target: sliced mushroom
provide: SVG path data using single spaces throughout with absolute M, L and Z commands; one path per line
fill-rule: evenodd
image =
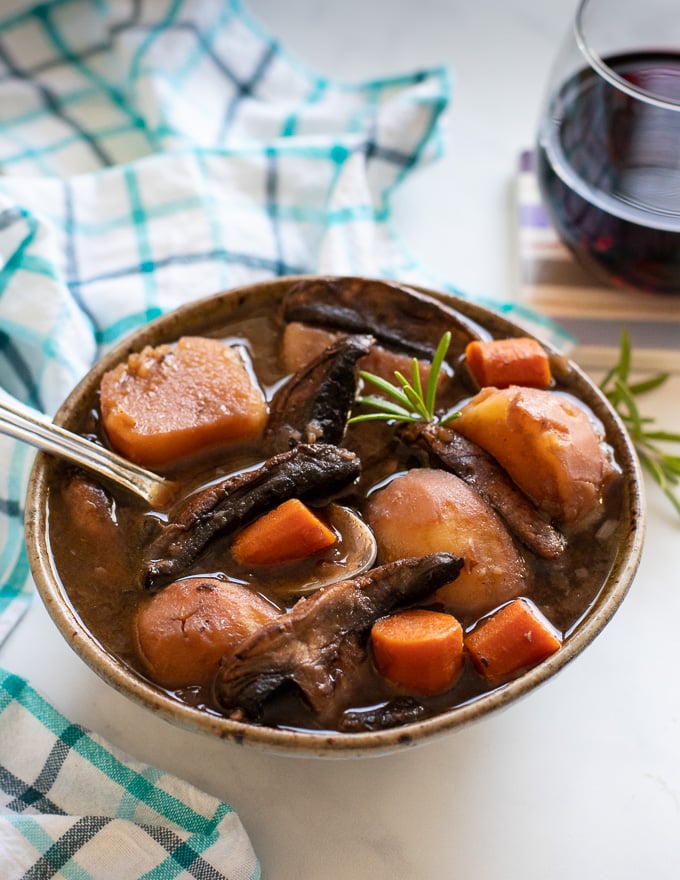
M 342 277 L 301 280 L 286 293 L 282 303 L 282 311 L 285 321 L 301 321 L 314 325 L 341 329 L 351 333 L 370 333 L 383 344 L 418 357 L 431 358 L 443 333 L 448 329 L 453 334 L 449 354 L 455 357 L 462 354 L 468 342 L 489 336 L 478 325 L 457 311 L 434 298 L 397 284 L 384 281 Z
M 420 445 L 441 466 L 455 474 L 473 488 L 499 513 L 515 536 L 526 546 L 540 557 L 550 559 L 559 557 L 565 549 L 564 537 L 545 519 L 526 495 L 518 488 L 499 464 L 479 446 L 450 428 L 435 424 L 412 423 L 400 429 L 400 436 L 405 442 Z
M 300 601 L 289 611 L 245 640 L 235 654 L 222 662 L 216 678 L 215 695 L 218 703 L 226 710 L 239 710 L 250 718 L 257 719 L 266 700 L 284 685 L 295 684 L 321 723 L 332 721 L 337 712 L 344 685 L 366 657 L 369 631 L 376 619 L 402 605 L 418 601 L 457 577 L 463 565 L 463 559 L 448 553 L 436 553 L 424 557 L 404 559 L 372 570 L 356 578 L 331 585 Z
M 265 441 L 268 451 L 272 454 L 286 450 L 300 443 L 327 443 L 339 445 L 344 435 L 348 416 L 355 397 L 358 377 L 356 362 L 369 352 L 374 339 L 367 335 L 342 336 L 308 364 L 297 372 L 276 392 L 270 406 L 270 412 L 265 433 Z
M 235 530 L 277 505 L 293 497 L 318 502 L 330 500 L 358 479 L 361 469 L 360 459 L 353 452 L 327 444 L 300 444 L 293 449 L 267 459 L 259 468 L 233 475 L 190 496 L 169 513 L 167 522 L 155 522 L 155 534 L 146 547 L 143 558 L 143 579 L 146 587 L 155 588 L 168 579 L 176 578 L 189 567 L 215 535 Z
M 347 710 L 339 720 L 338 727 L 342 732 L 350 733 L 381 730 L 419 721 L 425 714 L 425 707 L 413 697 L 401 696 L 392 699 L 383 704 L 364 708 Z

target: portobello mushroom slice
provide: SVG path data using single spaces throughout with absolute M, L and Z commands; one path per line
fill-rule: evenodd
M 266 449 L 272 454 L 286 450 L 300 443 L 325 443 L 339 445 L 345 433 L 347 420 L 356 394 L 358 375 L 356 364 L 358 360 L 369 352 L 373 344 L 373 337 L 366 335 L 351 335 L 342 337 L 329 346 L 308 364 L 290 377 L 288 381 L 278 389 L 270 404 L 270 412 L 265 432 Z
M 412 423 L 399 428 L 400 439 L 408 443 L 417 445 L 426 450 L 431 459 L 463 480 L 480 494 L 500 515 L 517 538 L 536 555 L 546 559 L 557 559 L 565 550 L 565 540 L 561 533 L 546 520 L 530 500 L 514 483 L 496 460 L 478 445 L 459 434 L 452 428 L 436 424 Z
M 346 688 L 351 686 L 352 674 L 366 658 L 370 628 L 377 619 L 400 606 L 418 601 L 457 577 L 463 565 L 461 558 L 448 553 L 435 553 L 427 556 L 404 559 L 376 568 L 363 575 L 331 585 L 300 601 L 289 611 L 247 638 L 230 658 L 223 658 L 215 683 L 215 698 L 222 708 L 255 720 L 259 718 L 265 701 L 284 685 L 295 685 L 322 724 L 332 724 L 342 706 L 342 696 Z
M 167 522 L 154 521 L 155 532 L 143 552 L 143 584 L 151 590 L 182 574 L 216 535 L 236 530 L 277 505 L 293 497 L 308 501 L 325 502 L 336 496 L 359 478 L 362 463 L 355 453 L 329 444 L 300 444 L 292 449 L 267 459 L 259 468 L 230 476 L 191 495 L 169 512 Z
M 404 286 L 384 281 L 348 277 L 315 279 L 303 279 L 291 287 L 282 300 L 282 314 L 285 321 L 301 321 L 309 324 L 344 330 L 351 333 L 370 333 L 382 344 L 417 357 L 431 358 L 443 333 L 448 329 L 452 335 L 449 357 L 461 356 L 470 341 L 489 337 L 477 324 L 443 302 Z
M 392 699 L 383 704 L 368 708 L 350 709 L 343 713 L 337 726 L 341 732 L 350 733 L 382 730 L 416 722 L 422 719 L 425 715 L 425 709 L 421 702 L 412 697 L 400 696 Z

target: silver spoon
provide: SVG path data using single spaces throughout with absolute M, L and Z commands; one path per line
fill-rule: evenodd
M 151 504 L 163 497 L 171 485 L 168 480 L 137 465 L 96 444 L 53 423 L 47 416 L 19 402 L 0 388 L 0 432 L 70 461 L 111 480 Z
M 167 498 L 173 485 L 170 481 L 133 463 L 94 443 L 53 423 L 47 416 L 21 403 L 0 388 L 0 432 L 54 455 L 61 457 L 110 480 L 140 497 L 150 505 Z M 345 537 L 351 549 L 345 563 L 329 567 L 315 576 L 302 589 L 298 585 L 297 592 L 309 592 L 329 583 L 359 574 L 371 566 L 376 558 L 376 544 L 374 534 L 363 521 L 347 508 L 331 504 L 331 518 L 334 525 Z

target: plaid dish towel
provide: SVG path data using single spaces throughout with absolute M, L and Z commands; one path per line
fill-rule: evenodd
M 106 745 L 100 738 L 67 721 L 17 676 L 0 673 L 0 878 L 7 880 L 65 877 L 81 880 L 125 880 L 132 877 L 255 880 L 260 877 L 259 865 L 237 814 L 226 804 L 161 771 L 134 761 Z

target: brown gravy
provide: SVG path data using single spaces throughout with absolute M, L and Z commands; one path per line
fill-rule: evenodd
M 140 602 L 148 598 L 139 578 L 141 552 L 147 518 L 164 515 L 162 511 L 148 511 L 138 502 L 108 487 L 104 489 L 63 465 L 49 497 L 49 539 L 56 566 L 73 608 L 103 647 L 141 675 L 145 675 L 133 646 L 131 621 Z M 533 585 L 527 594 L 565 639 L 593 605 L 611 568 L 620 539 L 621 481 L 614 482 L 606 500 L 606 509 L 599 528 L 566 535 L 568 548 L 559 560 L 545 561 L 524 550 Z M 394 473 L 424 464 L 424 454 L 400 442 L 390 424 L 374 422 L 350 427 L 343 445 L 358 452 L 362 460 L 362 481 L 340 500 L 361 512 L 367 493 Z M 264 305 L 257 305 L 252 312 L 245 310 L 227 325 L 214 330 L 209 334 L 243 347 L 259 382 L 269 398 L 285 377 L 279 360 L 280 324 Z M 180 462 L 167 476 L 191 489 L 262 461 L 261 444 L 255 442 L 217 451 L 192 461 Z M 273 578 L 270 583 L 237 566 L 229 555 L 228 537 L 215 539 L 205 553 L 186 571 L 186 575 L 225 573 L 252 586 L 284 610 L 290 603 Z M 358 729 L 370 729 L 371 708 L 400 695 L 373 669 L 369 655 L 355 679 L 351 709 L 338 718 L 338 728 L 351 731 L 355 709 L 360 720 Z M 456 687 L 443 695 L 418 699 L 425 717 L 469 701 L 490 690 L 489 686 L 468 663 Z M 261 721 L 272 725 L 308 729 L 319 726 L 300 699 L 290 694 L 274 700 Z M 197 686 L 172 692 L 175 698 L 210 712 L 219 713 L 209 689 Z M 471 394 L 471 388 L 457 375 L 447 383 L 445 405 L 453 407 Z M 79 430 L 105 444 L 96 402 L 92 401 L 91 411 Z M 312 566 L 319 563 L 313 560 L 289 565 Z M 463 626 L 470 629 L 477 621 L 465 620 Z

